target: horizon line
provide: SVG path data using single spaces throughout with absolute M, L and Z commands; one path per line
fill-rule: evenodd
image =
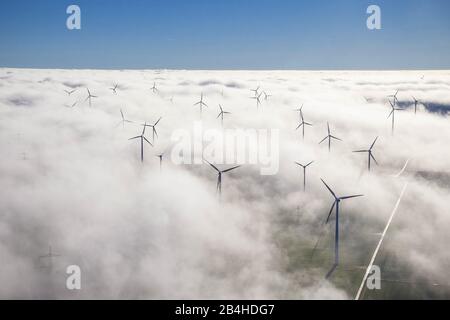
M 354 68 L 331 68 L 327 69 L 315 68 L 308 69 L 282 68 L 277 69 L 253 68 L 248 69 L 230 68 L 217 69 L 213 68 L 90 68 L 84 67 L 80 68 L 62 67 L 20 67 L 0 66 L 0 69 L 8 69 L 31 70 L 58 70 L 91 71 L 164 71 L 234 71 L 316 71 L 320 72 L 327 71 L 378 71 L 382 72 L 391 71 L 450 71 L 450 68 L 428 68 L 430 69 L 420 68 L 415 69 L 407 68 L 400 68 L 396 69 L 392 68 L 381 69 L 371 68 L 364 69 Z

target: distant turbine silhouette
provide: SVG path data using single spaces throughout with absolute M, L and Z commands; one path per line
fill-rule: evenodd
M 121 124 L 122 124 L 123 128 L 124 128 L 125 123 L 132 123 L 134 122 L 126 119 L 125 119 L 122 109 L 120 109 L 121 119 L 121 120 L 116 126 L 116 127 Z
M 362 150 L 354 151 L 352 152 L 359 153 L 368 153 L 368 169 L 370 172 L 371 168 L 371 159 L 373 159 L 377 165 L 379 165 L 378 164 L 374 156 L 373 155 L 372 150 L 378 138 L 378 136 L 373 142 L 369 149 L 367 150 Z
M 323 179 L 320 179 L 332 195 L 334 197 L 334 201 L 326 220 L 327 224 L 329 220 L 334 208 L 336 208 L 335 213 L 336 217 L 335 224 L 335 260 L 334 264 L 329 272 L 327 273 L 326 278 L 329 278 L 339 264 L 339 206 L 341 201 L 344 200 L 364 196 L 362 195 L 356 195 L 340 197 L 336 196 L 336 195 L 331 188 L 327 185 Z
M 74 102 L 73 104 L 69 105 L 66 104 L 65 107 L 70 108 L 74 108 L 77 104 L 79 102 Z
M 398 111 L 403 109 L 397 108 L 396 109 L 395 104 L 391 104 L 393 103 L 389 100 L 389 102 L 391 106 L 391 111 L 388 117 L 387 116 L 388 120 L 391 116 L 392 118 L 392 135 L 394 134 L 395 118 L 395 111 Z
M 129 140 L 140 139 L 141 153 L 141 162 L 143 162 L 144 158 L 144 152 L 143 154 L 144 146 L 144 140 L 151 146 L 153 147 L 153 144 L 143 135 L 145 135 L 145 131 L 147 126 L 146 122 L 143 126 L 143 130 L 140 136 L 138 136 L 128 139 Z
M 85 100 L 85 101 L 89 101 L 89 105 L 91 108 L 91 98 L 96 98 L 99 96 L 92 95 L 89 89 L 87 88 L 86 87 L 88 94 L 88 95 L 86 99 Z
M 37 257 L 40 259 L 49 259 L 49 268 L 52 269 L 53 265 L 53 258 L 55 257 L 59 257 L 60 255 L 61 254 L 56 254 L 52 252 L 52 246 L 49 246 L 49 250 L 47 254 Z
M 337 140 L 342 141 L 341 139 L 336 137 L 332 135 L 331 134 L 329 124 L 327 121 L 327 125 L 328 135 L 321 141 L 318 143 L 320 144 L 324 141 L 328 139 L 328 148 L 330 152 L 331 149 L 331 139 L 333 139 Z
M 302 115 L 302 111 L 304 104 L 301 104 L 303 105 L 299 108 L 294 110 L 295 112 L 299 112 L 299 118 L 301 121 Z
M 218 174 L 218 179 L 216 188 L 216 192 L 218 192 L 220 196 L 221 195 L 222 183 L 222 174 L 225 173 L 229 172 L 238 168 L 242 166 L 239 165 L 225 170 L 220 170 L 215 166 L 206 160 L 204 158 L 204 161 L 208 163 Z
M 254 97 L 251 97 L 251 99 L 255 99 L 256 100 L 256 104 L 258 110 L 259 108 L 259 107 L 261 104 L 261 100 L 260 100 L 262 93 L 260 93 L 260 94 Z
M 154 144 L 155 136 L 155 134 L 157 138 L 158 136 L 158 134 L 156 128 L 157 124 L 159 123 L 162 118 L 161 116 L 153 125 L 149 125 L 145 124 L 145 126 L 153 128 L 152 129 L 152 141 Z
M 306 168 L 311 165 L 314 161 L 309 162 L 308 164 L 304 165 L 300 163 L 296 162 L 295 163 L 299 166 L 303 168 L 303 181 L 304 191 L 306 191 Z
M 393 98 L 394 104 L 395 107 L 398 103 L 398 99 L 397 96 L 399 92 L 399 91 L 398 89 L 394 95 L 389 95 L 388 98 Z
M 268 97 L 269 99 L 272 95 L 271 94 L 267 94 L 264 90 L 263 92 L 264 96 L 264 100 L 268 100 Z
M 305 134 L 305 126 L 312 126 L 312 124 L 307 122 L 305 122 L 302 110 L 302 108 L 300 108 L 300 113 L 301 121 L 299 125 L 297 126 L 296 130 L 298 130 L 301 126 L 302 128 L 302 134 L 304 140 Z
M 418 105 L 420 102 L 421 101 L 417 100 L 413 95 L 412 99 L 413 97 L 414 105 L 414 111 L 415 115 L 417 113 L 417 109 Z
M 160 166 L 160 172 L 162 169 L 162 165 L 164 153 L 158 155 L 157 156 L 155 156 L 159 158 Z
M 118 93 L 116 91 L 118 87 L 118 84 L 114 84 L 116 85 L 112 88 L 109 89 L 112 90 L 114 94 Z
M 224 114 L 231 114 L 231 112 L 224 111 L 221 105 L 219 103 L 220 112 L 216 118 L 216 119 L 220 117 L 221 119 L 221 123 L 223 127 L 223 125 Z
M 208 107 L 208 105 L 207 104 L 203 102 L 203 93 L 201 93 L 201 97 L 200 101 L 199 101 L 193 105 L 195 106 L 199 105 L 200 110 L 200 114 L 202 114 L 202 111 L 203 107 Z
M 151 89 L 153 93 L 157 93 L 158 91 L 157 86 L 156 88 L 156 84 L 154 81 L 153 87 Z
M 258 92 L 260 88 L 260 86 L 259 86 L 255 89 L 250 89 L 250 91 L 253 91 L 255 95 L 255 97 L 258 96 Z
M 77 90 L 75 89 L 74 89 L 70 91 L 66 90 L 63 91 L 65 92 L 69 95 L 67 96 L 71 96 L 71 94 L 72 94 Z

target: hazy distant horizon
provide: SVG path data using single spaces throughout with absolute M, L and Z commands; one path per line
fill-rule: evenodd
M 62 67 L 58 68 L 44 67 L 18 67 L 0 66 L 0 69 L 7 69 L 30 70 L 63 70 L 86 71 L 220 71 L 249 71 L 274 72 L 278 71 L 283 72 L 289 71 L 308 72 L 362 72 L 366 71 L 373 72 L 392 72 L 399 71 L 406 72 L 410 71 L 413 72 L 422 71 L 441 72 L 450 71 L 450 67 L 442 69 L 420 69 L 422 68 L 414 69 L 230 69 L 200 69 L 178 68 L 76 68 Z

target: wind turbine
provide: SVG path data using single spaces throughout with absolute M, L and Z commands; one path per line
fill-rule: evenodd
M 75 89 L 74 89 L 70 91 L 66 90 L 63 91 L 65 92 L 69 95 L 67 96 L 71 96 L 71 94 L 72 94 L 77 90 Z
M 392 136 L 394 133 L 395 117 L 395 111 L 403 110 L 399 108 L 395 108 L 395 103 L 393 104 L 389 99 L 389 102 L 391 106 L 391 111 L 388 117 L 386 118 L 389 119 L 392 115 Z
M 394 95 L 389 95 L 388 98 L 393 98 L 394 102 L 394 106 L 397 105 L 398 101 L 397 94 L 398 96 L 399 91 L 398 89 Z
M 304 165 L 300 163 L 296 162 L 295 163 L 299 166 L 303 168 L 303 181 L 304 191 L 306 191 L 306 168 L 311 165 L 314 161 L 309 162 L 308 164 Z
M 77 104 L 78 102 L 77 101 L 72 104 L 70 105 L 65 104 L 64 106 L 68 108 L 74 108 Z
M 251 92 L 252 90 L 255 94 L 255 97 L 258 96 L 258 92 L 260 88 L 260 86 L 259 86 L 255 89 L 250 89 Z
M 333 139 L 337 140 L 342 141 L 341 139 L 336 137 L 332 135 L 331 134 L 330 129 L 328 121 L 327 123 L 328 135 L 321 141 L 318 143 L 320 144 L 327 139 L 328 139 L 328 148 L 330 152 L 331 148 L 331 139 Z
M 373 159 L 378 166 L 378 163 L 373 155 L 372 150 L 378 138 L 377 136 L 373 142 L 369 149 L 367 150 L 362 150 L 354 151 L 352 152 L 359 153 L 363 153 L 367 152 L 368 154 L 368 169 L 370 172 L 371 166 L 371 159 Z
M 114 94 L 118 93 L 116 91 L 118 87 L 118 84 L 115 84 L 113 88 L 110 88 L 110 90 L 112 90 Z
M 220 117 L 221 117 L 221 123 L 223 127 L 223 125 L 224 114 L 231 114 L 231 112 L 224 111 L 221 105 L 219 103 L 220 112 L 216 118 L 216 119 Z
M 208 105 L 207 104 L 203 102 L 203 93 L 201 93 L 201 97 L 200 101 L 194 104 L 194 106 L 195 106 L 199 105 L 200 109 L 200 113 L 202 113 L 202 110 L 204 106 L 208 107 Z
M 302 108 L 300 108 L 300 112 L 301 122 L 297 127 L 296 130 L 298 130 L 301 126 L 302 128 L 302 134 L 304 140 L 305 132 L 305 126 L 312 126 L 312 124 L 307 122 L 305 122 L 302 110 Z
M 143 126 L 143 130 L 140 136 L 138 136 L 128 139 L 129 140 L 140 139 L 141 151 L 141 162 L 143 162 L 144 156 L 143 149 L 144 151 L 144 140 L 150 145 L 153 147 L 153 144 L 143 135 L 145 135 L 145 131 L 147 126 L 146 122 Z
M 155 156 L 159 158 L 160 166 L 160 172 L 162 169 L 162 165 L 164 153 L 160 154 Z
M 271 94 L 267 94 L 264 90 L 263 92 L 264 96 L 264 100 L 268 100 L 268 97 L 269 99 L 272 95 Z
M 152 128 L 152 141 L 154 144 L 155 136 L 155 134 L 157 138 L 158 136 L 158 134 L 156 128 L 157 124 L 159 123 L 162 118 L 161 116 L 153 125 L 148 125 L 146 124 L 144 125 Z
M 261 100 L 260 100 L 262 93 L 258 93 L 260 94 L 255 96 L 256 97 L 251 97 L 251 99 L 255 99 L 256 101 L 256 103 L 258 109 L 261 104 Z
M 335 260 L 333 265 L 331 269 L 326 276 L 326 278 L 329 278 L 339 264 L 339 206 L 341 201 L 349 199 L 364 196 L 362 195 L 357 195 L 338 197 L 333 191 L 325 182 L 322 178 L 321 180 L 326 187 L 332 195 L 334 197 L 334 201 L 326 220 L 326 223 L 328 223 L 334 208 L 336 209 L 335 212 L 336 217 L 335 224 Z
M 414 103 L 414 111 L 415 115 L 417 112 L 417 108 L 419 103 L 419 99 L 418 101 L 414 96 L 412 96 Z
M 86 87 L 88 94 L 88 95 L 86 99 L 85 100 L 85 101 L 89 100 L 89 105 L 91 108 L 91 98 L 96 98 L 99 96 L 92 95 L 89 89 L 87 88 Z
M 239 165 L 225 170 L 220 170 L 215 166 L 206 160 L 204 158 L 204 161 L 208 163 L 218 174 L 218 179 L 216 188 L 216 192 L 218 192 L 220 196 L 221 195 L 222 179 L 222 174 L 225 173 L 229 172 L 238 168 L 242 166 Z
M 49 259 L 50 263 L 50 269 L 52 269 L 53 265 L 53 258 L 55 257 L 59 257 L 60 255 L 61 254 L 56 254 L 52 252 L 52 247 L 53 246 L 49 245 L 49 250 L 47 254 L 37 257 L 40 259 Z
M 156 84 L 154 81 L 153 87 L 151 89 L 153 93 L 157 93 L 158 91 L 157 86 L 156 88 Z
M 132 123 L 134 122 L 126 119 L 125 119 L 122 109 L 120 109 L 120 112 L 122 120 L 116 125 L 116 127 L 122 123 L 123 128 L 124 128 L 124 124 L 127 123 Z
M 299 108 L 294 110 L 295 112 L 299 112 L 299 117 L 301 120 L 302 116 L 302 109 L 304 104 L 301 104 L 303 105 Z

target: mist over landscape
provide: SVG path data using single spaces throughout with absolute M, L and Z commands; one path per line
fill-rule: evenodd
M 450 71 L 197 71 L 175 70 L 75 70 L 2 68 L 0 72 L 0 250 L 0 298 L 57 299 L 353 299 L 382 232 L 404 187 L 405 191 L 375 262 L 381 268 L 382 290 L 365 292 L 363 298 L 450 298 L 450 283 L 446 276 L 450 266 L 449 243 L 450 151 L 448 147 L 450 99 Z M 217 174 L 209 164 L 174 164 L 172 152 L 177 143 L 172 137 L 180 130 L 191 133 L 199 123 L 206 131 L 229 132 L 241 129 L 276 130 L 279 135 L 271 157 L 278 169 L 275 175 L 261 175 L 261 164 L 214 162 L 212 157 L 204 157 L 222 170 L 242 165 L 222 176 L 222 196 L 216 193 Z M 342 202 L 340 210 L 340 264 L 330 278 L 324 279 L 334 260 L 334 215 L 324 224 L 334 200 L 320 179 L 324 180 L 339 195 L 361 194 L 365 196 Z M 66 268 L 77 264 L 82 270 L 82 291 L 66 290 Z M 149 126 L 144 134 L 154 146 L 144 143 L 144 159 L 141 163 L 139 141 L 128 139 L 141 135 L 143 123 L 154 124 L 160 118 L 155 139 Z M 367 155 L 352 152 L 370 147 L 378 136 L 372 152 L 376 160 L 368 173 Z M 398 106 L 393 134 L 389 96 L 397 92 Z M 327 121 L 333 135 L 341 139 L 331 141 L 331 152 L 326 142 L 318 144 L 327 134 Z M 303 170 L 294 162 L 307 163 L 314 161 L 307 170 L 306 188 L 303 192 Z M 312 124 L 306 127 L 303 140 L 298 109 L 303 105 L 304 120 Z M 58 256 L 50 259 L 39 257 L 48 254 L 49 245 Z M 202 93 L 206 106 L 200 115 L 198 104 Z M 257 88 L 262 94 L 258 108 L 253 90 Z M 221 125 L 219 103 L 227 112 Z M 87 88 L 94 96 L 89 104 Z M 419 102 L 415 113 L 413 96 Z M 157 156 L 164 153 L 162 164 Z

